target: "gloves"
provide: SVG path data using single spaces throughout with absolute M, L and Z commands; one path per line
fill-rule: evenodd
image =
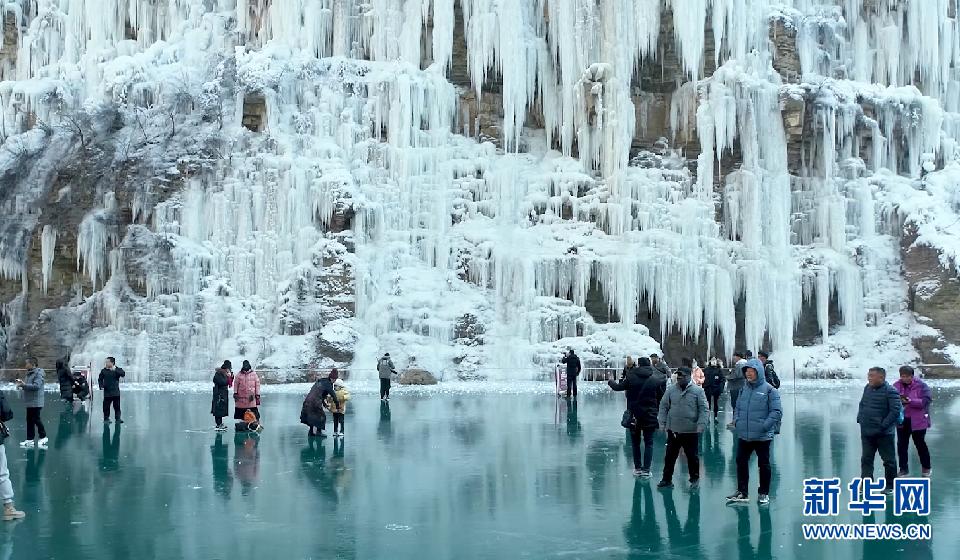
M 257 406 L 259 407 L 261 403 L 261 400 L 260 395 L 256 395 L 255 399 L 256 403 Z

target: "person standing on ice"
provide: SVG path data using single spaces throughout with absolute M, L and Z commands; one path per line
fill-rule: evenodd
M 690 381 L 700 387 L 702 387 L 705 381 L 705 375 L 702 369 L 696 365 L 693 359 L 688 357 L 682 358 L 682 366 L 688 368 L 690 371 Z
M 234 395 L 235 407 L 234 418 L 237 420 L 244 420 L 244 413 L 248 410 L 253 413 L 256 419 L 259 420 L 260 416 L 259 408 L 260 404 L 260 380 L 248 360 L 244 360 L 242 364 L 241 370 L 234 380 Z
M 10 480 L 10 476 L 4 444 L 7 436 L 0 435 L 0 499 L 3 503 L 2 517 L 4 521 L 11 521 L 24 518 L 26 513 L 17 510 L 14 504 L 14 491 Z M 6 400 L 4 394 L 0 391 L 0 424 L 4 424 L 4 429 L 0 430 L 0 434 L 8 434 L 5 424 L 13 419 L 13 412 Z
M 45 373 L 43 369 L 38 367 L 37 359 L 32 357 L 26 360 L 27 375 L 25 380 L 17 379 L 16 384 L 17 388 L 23 391 L 23 397 L 26 410 L 27 438 L 21 443 L 21 447 L 26 448 L 38 447 L 42 449 L 47 449 L 48 440 L 43 422 L 41 418 L 41 411 L 44 405 L 44 379 Z M 35 436 L 39 435 L 39 441 L 35 442 Z
M 318 436 L 327 437 L 324 433 L 326 421 L 326 415 L 324 411 L 325 402 L 329 397 L 335 404 L 339 404 L 334 389 L 333 384 L 330 380 L 330 373 L 320 371 L 317 375 L 317 379 L 309 392 L 302 405 L 300 422 L 308 426 L 308 437 Z
M 58 360 L 56 363 L 56 369 L 61 399 L 67 403 L 72 403 L 74 399 L 73 390 L 73 378 L 71 373 L 64 360 Z
M 577 399 L 577 378 L 582 369 L 582 366 L 579 358 L 576 354 L 572 347 L 568 347 L 568 353 L 561 359 L 561 363 L 566 365 L 566 378 L 567 382 L 566 393 L 566 398 L 570 399 L 572 390 L 573 399 Z
M 705 391 L 709 408 L 713 411 L 714 422 L 718 423 L 719 401 L 724 391 L 726 381 L 720 360 L 715 357 L 711 357 L 708 361 L 706 369 L 704 374 L 705 378 L 703 387 Z
M 669 367 L 665 360 L 660 357 L 657 353 L 652 353 L 650 357 L 651 366 L 656 370 L 668 380 L 672 380 L 672 375 Z
M 658 488 L 673 488 L 672 479 L 676 462 L 682 449 L 687 458 L 690 489 L 696 489 L 699 485 L 699 439 L 707 424 L 707 407 L 705 394 L 702 388 L 692 381 L 692 371 L 686 365 L 677 370 L 677 382 L 669 387 L 660 402 L 658 420 L 660 429 L 667 433 L 667 442 L 662 480 L 658 484 Z
M 780 389 L 781 382 L 774 368 L 773 361 L 769 359 L 769 354 L 765 351 L 759 351 L 757 355 L 764 367 L 765 371 L 765 381 L 776 389 Z
M 389 401 L 389 395 L 391 384 L 391 376 L 396 373 L 394 363 L 393 363 L 389 353 L 385 353 L 378 361 L 377 367 L 380 383 L 380 395 L 381 401 Z
M 761 506 L 769 503 L 769 494 L 772 471 L 770 464 L 770 449 L 774 435 L 778 432 L 783 413 L 779 392 L 765 381 L 763 365 L 758 359 L 750 359 L 743 368 L 746 383 L 740 392 L 734 414 L 735 424 L 735 433 L 738 439 L 736 447 L 737 491 L 726 498 L 728 503 L 742 503 L 748 501 L 749 478 L 750 456 L 756 452 L 759 471 L 758 501 Z
M 225 432 L 227 428 L 222 419 L 229 416 L 229 389 L 232 385 L 234 376 L 232 370 L 232 365 L 229 360 L 225 360 L 220 368 L 216 369 L 213 379 L 214 384 L 212 397 L 211 412 L 215 419 L 215 430 L 219 432 Z
M 900 379 L 893 384 L 899 394 L 904 411 L 904 419 L 902 425 L 897 427 L 897 447 L 899 459 L 899 471 L 898 476 L 903 477 L 909 476 L 908 460 L 909 440 L 912 438 L 920 459 L 923 477 L 929 477 L 931 473 L 931 463 L 930 454 L 925 439 L 926 430 L 931 426 L 929 411 L 929 406 L 932 400 L 930 387 L 920 379 L 915 377 L 914 369 L 909 366 L 903 366 L 899 369 Z
M 897 474 L 897 463 L 895 453 L 894 432 L 903 411 L 903 405 L 898 391 L 886 381 L 886 370 L 880 366 L 868 369 L 868 383 L 864 388 L 858 411 L 857 422 L 860 426 L 862 447 L 861 462 L 861 478 L 873 478 L 875 455 L 879 452 L 883 463 L 886 486 L 885 490 L 888 494 L 893 492 L 893 481 Z
M 116 367 L 116 362 L 114 357 L 107 357 L 105 367 L 101 371 L 98 378 L 98 387 L 103 393 L 103 402 L 102 407 L 104 419 L 104 423 L 110 423 L 110 407 L 112 403 L 116 421 L 119 425 L 124 422 L 121 418 L 120 393 L 120 379 L 126 376 L 123 369 Z
M 631 421 L 630 434 L 635 476 L 646 478 L 650 477 L 650 470 L 652 463 L 654 433 L 659 426 L 657 418 L 660 400 L 664 394 L 666 382 L 664 377 L 657 371 L 653 369 L 648 358 L 642 356 L 638 362 L 638 366 L 627 371 L 625 378 L 619 381 L 608 380 L 608 384 L 613 391 L 626 391 L 627 410 L 630 414 Z M 641 439 L 643 446 L 641 453 Z
M 732 410 L 732 421 L 728 423 L 727 428 L 735 428 L 736 409 L 740 392 L 743 388 L 745 383 L 744 368 L 747 363 L 743 352 L 734 352 L 734 364 L 731 368 L 727 376 L 727 388 L 730 395 L 730 402 Z

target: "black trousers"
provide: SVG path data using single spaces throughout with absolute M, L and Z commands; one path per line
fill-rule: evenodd
M 27 440 L 32 441 L 35 439 L 35 431 L 38 431 L 41 439 L 46 437 L 46 431 L 40 415 L 42 408 L 40 407 L 28 407 L 26 410 L 27 436 Z
M 573 374 L 567 373 L 567 380 L 566 397 L 570 398 L 571 394 L 572 389 L 572 394 L 575 398 L 577 395 L 577 374 Z
M 215 416 L 216 426 L 218 426 L 218 427 L 223 425 L 223 416 Z
M 630 430 L 631 443 L 634 465 L 634 469 L 642 469 L 649 470 L 652 464 L 653 446 L 653 438 L 656 428 L 638 428 L 634 430 Z M 641 440 L 643 444 L 641 453 Z
M 749 494 L 749 470 L 751 454 L 756 453 L 759 467 L 759 494 L 769 494 L 772 471 L 770 464 L 770 453 L 771 441 L 750 441 L 739 439 L 737 443 L 736 462 L 738 487 L 738 491 L 745 495 Z
M 389 397 L 389 394 L 391 385 L 391 381 L 389 378 L 385 379 L 380 377 L 380 395 L 381 399 Z
M 879 451 L 884 469 L 884 475 L 888 489 L 892 489 L 894 479 L 897 474 L 897 466 L 894 448 L 894 436 L 890 434 L 866 435 L 861 434 L 862 449 L 861 464 L 861 478 L 873 478 L 874 462 L 875 456 Z
M 698 455 L 699 447 L 699 433 L 686 433 L 668 432 L 667 443 L 665 455 L 665 461 L 663 473 L 663 480 L 668 481 L 672 481 L 675 465 L 681 449 L 686 456 L 690 481 L 694 481 L 699 479 L 699 459 Z
M 925 441 L 925 436 L 926 430 L 911 430 L 911 418 L 905 418 L 902 426 L 898 426 L 897 431 L 897 448 L 899 464 L 899 469 L 905 472 L 909 472 L 908 463 L 909 440 L 912 438 L 920 459 L 921 469 L 928 470 L 931 468 L 931 462 L 929 450 Z
M 104 418 L 109 420 L 110 416 L 110 407 L 112 402 L 114 413 L 116 420 L 121 420 L 120 396 L 116 396 L 114 397 L 104 397 L 102 406 Z
M 718 416 L 719 408 L 719 400 L 721 395 L 718 393 L 711 393 L 708 397 L 708 404 L 714 414 L 715 420 Z
M 334 432 L 343 433 L 344 429 L 344 413 L 332 413 L 333 419 L 333 428 Z

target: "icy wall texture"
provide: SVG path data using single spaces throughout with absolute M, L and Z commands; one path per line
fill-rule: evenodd
M 382 350 L 438 372 L 498 376 L 530 375 L 569 344 L 597 362 L 659 349 L 647 328 L 697 342 L 700 352 L 730 356 L 736 343 L 790 357 L 804 312 L 814 317 L 820 359 L 853 351 L 829 343 L 844 340 L 870 358 L 917 359 L 909 338 L 923 331 L 908 311 L 908 285 L 901 272 L 901 235 L 905 225 L 950 268 L 959 247 L 950 223 L 957 218 L 960 33 L 954 0 L 605 0 L 27 0 L 5 2 L 0 68 L 2 224 L 0 228 L 0 359 L 40 346 L 53 354 L 71 349 L 78 364 L 115 354 L 136 379 L 202 379 L 221 358 L 246 358 L 284 374 L 307 363 L 346 364 L 367 373 Z

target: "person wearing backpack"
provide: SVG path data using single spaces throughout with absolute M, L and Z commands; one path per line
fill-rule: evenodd
M 758 351 L 758 357 L 764 367 L 766 382 L 776 389 L 779 389 L 781 385 L 780 379 L 775 371 L 773 361 L 769 359 L 769 354 L 765 351 Z
M 895 453 L 894 434 L 899 419 L 903 411 L 900 395 L 895 388 L 886 382 L 886 370 L 881 367 L 873 367 L 868 370 L 868 383 L 864 388 L 858 411 L 857 422 L 860 426 L 862 450 L 861 459 L 861 478 L 873 478 L 874 462 L 876 454 L 880 454 L 883 464 L 886 483 L 885 492 L 889 494 L 893 493 L 893 481 L 897 474 L 897 461 Z
M 5 441 L 9 438 L 10 434 L 6 425 L 13 417 L 13 411 L 9 406 L 2 392 L 0 392 L 0 499 L 3 503 L 2 518 L 5 521 L 11 521 L 24 518 L 26 513 L 17 510 L 14 504 L 14 493 L 11 481 L 5 450 Z
M 769 493 L 772 474 L 770 455 L 771 443 L 778 432 L 783 413 L 779 393 L 765 381 L 764 368 L 758 359 L 750 359 L 743 368 L 745 384 L 739 395 L 737 405 L 734 411 L 735 433 L 738 439 L 736 449 L 737 492 L 727 497 L 727 503 L 734 504 L 747 502 L 749 489 L 749 470 L 751 455 L 756 453 L 759 471 L 758 504 L 763 505 L 769 504 Z
M 378 361 L 377 369 L 380 381 L 380 395 L 381 401 L 389 401 L 389 395 L 391 384 L 391 378 L 395 371 L 395 367 L 389 353 L 385 353 Z

